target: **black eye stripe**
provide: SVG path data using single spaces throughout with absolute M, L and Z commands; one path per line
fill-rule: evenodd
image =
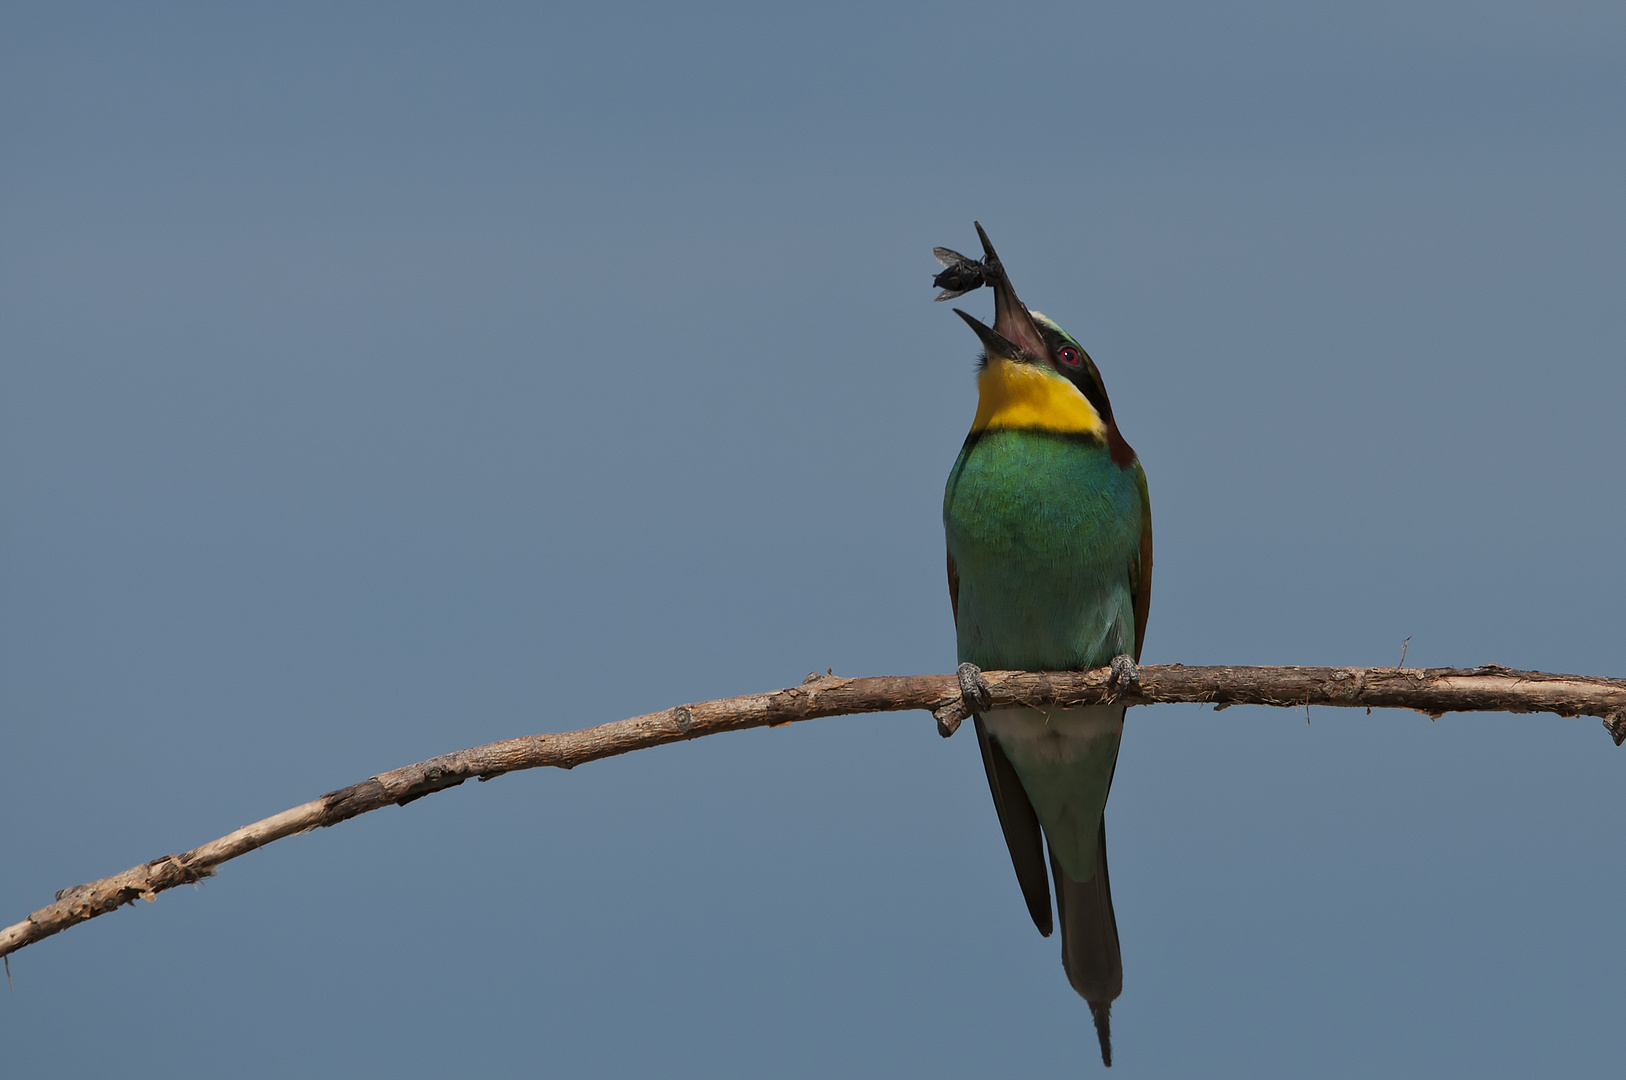
M 1040 323 L 1040 330 L 1059 366 L 1065 369 L 1061 372 L 1079 389 L 1104 420 L 1111 421 L 1112 415 L 1110 403 L 1101 380 L 1086 352 L 1072 340 Z M 1068 351 L 1074 353 L 1074 359 L 1070 362 L 1061 354 Z

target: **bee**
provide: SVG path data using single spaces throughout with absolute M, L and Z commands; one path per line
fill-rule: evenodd
M 933 300 L 943 301 L 955 298 L 988 284 L 1001 272 L 997 260 L 990 262 L 975 260 L 946 247 L 937 247 L 932 250 L 935 257 L 945 269 L 934 276 L 933 285 L 941 290 Z

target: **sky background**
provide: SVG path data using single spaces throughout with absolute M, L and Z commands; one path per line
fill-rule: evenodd
M 1023 297 L 1087 344 L 1149 476 L 1158 552 L 1146 662 L 1395 664 L 1514 666 L 1624 676 L 1626 460 L 1626 9 L 1617 3 L 883 5 L 3 5 L 0 36 L 0 923 L 19 921 L 62 889 L 198 843 L 379 771 L 466 746 L 797 682 L 812 669 L 846 675 L 951 671 L 955 650 L 942 570 L 941 487 L 973 413 L 975 339 L 929 288 L 934 244 L 974 250 L 973 217 L 987 225 Z M 730 735 L 462 788 L 271 846 L 187 887 L 22 950 L 0 1001 L 0 1053 L 7 1075 L 740 1077 L 1078 1075 L 1099 1069 L 1088 1014 L 1024 912 L 971 738 L 939 739 L 927 714 L 906 712 Z M 1612 1076 L 1624 1057 L 1626 759 L 1593 719 L 1186 707 L 1133 709 L 1107 817 L 1126 979 L 1113 1019 L 1120 1077 Z

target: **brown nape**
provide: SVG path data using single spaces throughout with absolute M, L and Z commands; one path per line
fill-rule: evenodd
M 1121 468 L 1126 468 L 1137 459 L 1135 452 L 1123 438 L 1114 421 L 1107 420 L 1105 436 L 1111 460 Z

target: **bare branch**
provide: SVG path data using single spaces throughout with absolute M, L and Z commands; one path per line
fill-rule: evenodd
M 252 824 L 179 855 L 169 854 L 116 875 L 60 891 L 55 902 L 0 932 L 0 957 L 140 898 L 213 875 L 219 865 L 280 838 L 340 822 L 390 804 L 401 805 L 464 782 L 542 766 L 566 768 L 639 749 L 724 732 L 838 715 L 911 710 L 932 711 L 943 736 L 952 735 L 967 714 L 956 675 L 850 678 L 814 675 L 797 688 L 686 705 L 567 733 L 535 735 L 487 744 L 386 772 Z M 1302 708 L 1310 705 L 1409 708 L 1437 717 L 1449 711 L 1541 712 L 1602 717 L 1617 746 L 1626 740 L 1626 680 L 1514 670 L 1494 665 L 1472 669 L 1277 667 L 1186 667 L 1179 665 L 1144 666 L 1120 684 L 1109 667 L 1083 672 L 983 672 L 994 706 L 1073 706 L 1113 700 L 1133 705 L 1198 701 L 1222 708 L 1239 703 Z

